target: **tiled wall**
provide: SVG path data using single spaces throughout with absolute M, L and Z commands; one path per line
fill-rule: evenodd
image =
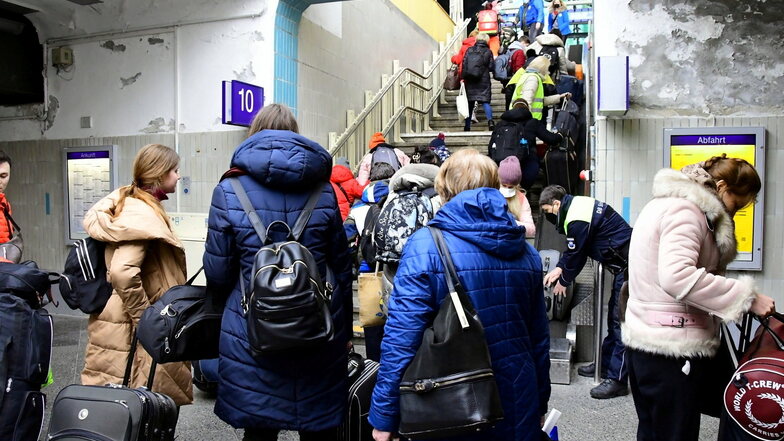
M 596 182 L 597 198 L 607 201 L 620 212 L 625 198 L 630 198 L 630 211 L 632 225 L 646 203 L 650 200 L 652 181 L 656 172 L 663 167 L 663 129 L 668 128 L 728 127 L 761 126 L 767 128 L 766 151 L 765 208 L 763 272 L 748 272 L 753 276 L 764 293 L 774 297 L 784 303 L 784 295 L 779 288 L 784 282 L 784 252 L 784 232 L 781 227 L 784 214 L 784 177 L 779 171 L 784 169 L 784 117 L 767 117 L 666 118 L 652 119 L 610 119 L 597 121 L 597 165 Z
M 134 156 L 141 147 L 150 143 L 159 143 L 170 146 L 174 145 L 174 134 L 158 134 L 153 135 L 118 137 L 101 137 L 82 139 L 0 142 L 0 148 L 8 153 L 13 161 L 11 181 L 6 191 L 7 196 L 13 207 L 15 220 L 21 225 L 25 244 L 24 258 L 34 260 L 43 268 L 62 270 L 67 251 L 65 237 L 63 148 L 70 147 L 108 145 L 117 145 L 119 185 L 125 185 L 131 182 L 131 168 Z M 181 175 L 191 179 L 188 194 L 184 193 L 182 188 L 164 204 L 168 212 L 176 211 L 179 198 L 179 211 L 207 213 L 212 191 L 222 173 L 228 169 L 231 155 L 234 149 L 245 137 L 245 131 L 180 134 Z M 49 202 L 48 213 L 46 201 L 48 196 Z
M 281 0 L 278 5 L 275 21 L 275 67 L 274 76 L 275 80 L 274 95 L 275 102 L 288 105 L 296 114 L 297 102 L 297 80 L 298 30 L 303 11 L 312 2 L 303 0 Z

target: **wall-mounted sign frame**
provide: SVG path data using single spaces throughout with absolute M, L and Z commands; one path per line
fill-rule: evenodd
M 706 128 L 664 129 L 664 166 L 679 169 L 686 165 L 701 162 L 710 158 L 726 153 L 728 157 L 738 157 L 746 160 L 755 167 L 762 181 L 762 188 L 755 203 L 739 211 L 734 218 L 738 245 L 738 256 L 727 268 L 731 270 L 762 270 L 764 229 L 765 157 L 765 127 L 707 127 Z
M 222 81 L 223 97 L 223 105 L 222 120 L 223 124 L 237 125 L 242 126 L 250 126 L 255 116 L 264 105 L 264 88 L 259 86 L 239 81 Z
M 117 145 L 108 145 L 106 146 L 96 146 L 65 148 L 63 152 L 64 175 L 65 179 L 64 192 L 65 220 L 65 241 L 69 245 L 72 241 L 88 237 L 82 225 L 85 213 L 98 201 L 113 191 L 118 180 L 118 165 L 115 159 Z

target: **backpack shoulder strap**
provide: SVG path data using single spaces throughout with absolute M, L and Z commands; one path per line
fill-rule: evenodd
M 7 208 L 4 208 L 4 214 L 6 218 L 7 223 L 10 223 L 14 228 L 16 232 L 21 232 L 21 229 L 11 216 Z M 10 229 L 9 227 L 9 233 L 11 233 Z
M 266 228 L 254 208 L 243 186 L 237 177 L 232 177 L 228 179 L 238 198 L 255 231 L 261 240 L 263 246 L 267 239 L 266 232 Z
M 291 231 L 294 240 L 299 241 L 302 234 L 309 221 L 315 207 L 320 197 L 323 190 L 323 185 L 319 184 L 311 194 L 303 210 L 300 214 Z

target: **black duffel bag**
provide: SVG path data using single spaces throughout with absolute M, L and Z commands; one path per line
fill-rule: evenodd
M 489 427 L 503 418 L 503 410 L 482 325 L 470 299 L 458 277 L 440 230 L 429 227 L 444 266 L 449 293 L 444 299 L 431 327 L 425 329 L 421 346 L 403 376 L 400 386 L 400 399 L 401 419 L 399 427 L 399 434 L 411 439 L 441 438 L 476 432 Z
M 143 312 L 137 331 L 137 337 L 143 347 L 157 363 L 165 363 L 217 358 L 222 314 L 221 308 L 215 305 L 206 287 L 191 285 L 202 269 L 200 269 L 186 284 L 172 287 L 157 301 Z
M 40 308 L 50 302 L 55 303 L 51 295 L 51 285 L 58 282 L 60 278 L 59 274 L 49 272 L 39 269 L 36 263 L 32 261 L 28 261 L 18 264 L 6 262 L 0 262 L 0 292 L 14 295 L 25 300 L 31 308 L 36 309 Z

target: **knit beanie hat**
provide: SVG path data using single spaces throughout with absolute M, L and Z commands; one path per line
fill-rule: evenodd
M 375 147 L 379 144 L 383 143 L 387 143 L 382 133 L 381 132 L 377 132 L 375 133 L 374 133 L 370 140 L 368 145 L 369 149 L 373 149 Z
M 443 133 L 439 133 L 437 137 L 435 138 L 429 143 L 429 147 L 436 147 L 445 146 L 445 134 Z
M 522 173 L 520 163 L 516 156 L 509 156 L 500 162 L 498 172 L 499 177 L 501 184 L 510 185 L 518 185 L 522 178 Z

